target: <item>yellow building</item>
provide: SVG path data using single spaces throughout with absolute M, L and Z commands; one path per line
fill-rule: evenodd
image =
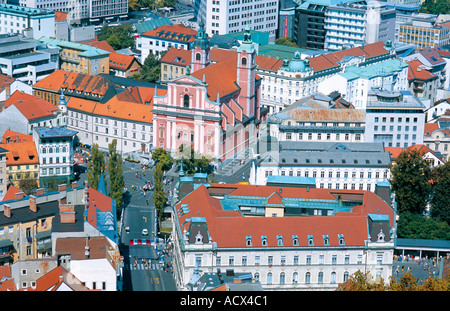
M 398 41 L 407 44 L 412 44 L 418 49 L 425 49 L 434 47 L 439 46 L 444 46 L 450 44 L 450 27 L 443 25 L 428 25 L 425 23 L 416 23 L 412 22 L 411 24 L 399 24 Z
M 80 73 L 92 75 L 105 74 L 109 74 L 109 56 L 110 52 L 88 45 L 63 40 L 53 39 L 45 37 L 42 37 L 39 41 L 49 46 L 58 47 L 60 50 L 60 69 Z
M 9 151 L 6 156 L 6 171 L 8 182 L 19 188 L 30 182 L 39 186 L 39 161 L 35 143 L 32 141 L 25 141 L 23 142 L 19 142 L 0 144 L 1 147 Z

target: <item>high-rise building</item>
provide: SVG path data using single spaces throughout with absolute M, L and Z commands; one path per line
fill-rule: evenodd
M 217 34 L 221 35 L 231 33 L 244 31 L 247 25 L 253 30 L 269 32 L 269 40 L 272 44 L 275 41 L 278 24 L 278 16 L 279 0 L 195 0 L 194 14 L 198 22 L 202 21 L 205 25 L 205 31 L 210 36 Z

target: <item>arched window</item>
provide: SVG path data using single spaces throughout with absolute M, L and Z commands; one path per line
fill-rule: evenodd
M 311 275 L 310 272 L 307 272 L 305 275 L 305 282 L 306 284 L 310 283 L 311 279 Z
M 285 284 L 285 273 L 283 272 L 281 273 L 280 274 L 280 284 Z
M 185 108 L 189 108 L 189 96 L 190 95 L 186 94 L 184 96 L 184 106 Z
M 293 274 L 293 283 L 296 284 L 298 283 L 298 274 L 299 273 L 295 272 Z
M 323 283 L 323 272 L 319 272 L 318 275 L 318 283 Z
M 196 57 L 195 55 L 196 61 L 200 61 L 201 59 L 201 54 L 200 53 L 196 53 Z
M 349 273 L 346 271 L 344 274 L 343 282 L 344 282 L 348 281 L 349 277 Z
M 270 271 L 267 275 L 267 284 L 272 284 L 272 274 Z
M 331 283 L 334 283 L 332 284 L 336 283 L 336 272 L 332 272 L 331 275 Z
M 247 64 L 247 58 L 243 57 L 241 61 L 241 64 L 244 66 L 248 65 Z

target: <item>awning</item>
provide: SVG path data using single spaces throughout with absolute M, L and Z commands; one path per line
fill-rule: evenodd
M 13 246 L 13 242 L 9 239 L 2 239 L 4 240 L 0 240 L 0 248 L 11 246 Z
M 45 231 L 41 231 L 36 233 L 35 238 L 36 236 L 36 240 L 38 240 L 51 237 L 51 230 L 47 230 Z

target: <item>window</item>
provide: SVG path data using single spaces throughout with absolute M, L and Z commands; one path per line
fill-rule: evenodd
M 246 246 L 252 246 L 252 240 L 251 236 L 247 236 L 246 239 Z
M 190 95 L 186 94 L 184 96 L 184 108 L 189 108 L 189 96 Z
M 283 241 L 282 236 L 278 235 L 277 238 L 277 245 L 279 246 L 283 246 Z
M 338 237 L 339 241 L 339 245 L 345 245 L 345 240 L 343 235 L 341 234 L 339 234 Z
M 292 236 L 293 246 L 299 246 L 299 242 L 298 237 L 297 235 L 294 235 Z
M 328 235 L 323 235 L 324 246 L 325 245 L 330 245 L 329 239 Z
M 272 284 L 272 274 L 270 271 L 267 275 L 267 284 Z
M 267 237 L 265 236 L 261 236 L 262 244 L 262 246 L 267 246 L 268 244 Z
M 332 272 L 331 275 L 331 282 L 332 284 L 336 283 L 336 272 Z
M 314 246 L 314 240 L 312 235 L 308 235 L 308 245 L 310 246 Z
M 229 256 L 229 265 L 232 266 L 234 265 L 234 256 Z
M 323 272 L 319 272 L 318 275 L 318 283 L 321 283 L 319 284 L 323 283 Z
M 310 272 L 307 272 L 305 275 L 305 283 L 309 284 L 311 281 L 311 276 Z
M 201 59 L 201 54 L 200 53 L 196 53 L 196 57 L 195 55 L 196 59 L 196 61 L 200 61 Z
M 247 64 L 247 58 L 243 57 L 241 60 L 241 64 L 244 66 L 248 65 Z
M 280 274 L 280 284 L 285 284 L 285 273 L 283 272 L 281 273 Z

